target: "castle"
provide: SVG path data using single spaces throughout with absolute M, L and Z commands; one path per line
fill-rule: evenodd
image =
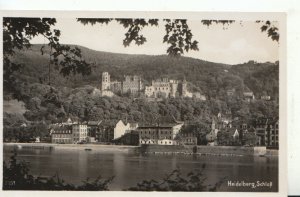
M 102 84 L 101 86 L 102 96 L 107 96 L 111 97 L 115 94 L 129 94 L 135 97 L 139 96 L 143 96 L 147 98 L 179 98 L 177 97 L 186 98 L 190 98 L 194 97 L 202 100 L 206 100 L 205 96 L 201 95 L 200 92 L 189 92 L 187 88 L 187 80 L 170 80 L 167 78 L 152 80 L 151 85 L 145 86 L 144 85 L 141 77 L 136 75 L 128 75 L 124 76 L 124 81 L 120 82 L 121 81 L 111 81 L 109 72 L 102 72 Z
M 110 78 L 110 74 L 107 72 L 103 72 L 102 75 L 102 84 L 101 86 L 102 96 L 112 96 L 116 93 L 122 94 L 126 94 L 127 93 L 134 96 L 138 96 L 140 92 L 141 93 L 143 89 L 143 85 L 141 77 L 136 75 L 131 76 L 129 75 L 125 76 L 125 80 L 123 82 L 115 81 L 111 81 Z
M 145 96 L 149 98 L 167 98 L 186 97 L 193 97 L 193 94 L 187 91 L 187 84 L 186 80 L 181 81 L 175 80 L 170 80 L 167 78 L 161 78 L 163 79 L 152 80 L 152 82 L 151 86 L 146 86 L 145 89 Z

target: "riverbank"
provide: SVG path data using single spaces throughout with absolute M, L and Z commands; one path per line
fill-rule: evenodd
M 4 143 L 4 146 L 12 146 L 19 149 L 55 149 L 74 150 L 81 150 L 92 151 L 111 152 L 134 152 L 139 151 L 139 146 L 132 146 L 112 145 L 92 144 L 62 144 L 42 143 Z
M 68 150 L 96 151 L 97 152 L 115 152 L 132 153 L 155 154 L 171 154 L 198 155 L 221 156 L 278 156 L 278 150 L 269 150 L 264 147 L 253 147 L 231 146 L 195 146 L 189 145 L 183 146 L 173 145 L 175 146 L 147 145 L 136 146 L 114 145 L 92 144 L 63 144 L 41 143 L 4 143 L 4 146 L 10 146 L 14 147 L 18 149 L 33 149 Z
M 183 146 L 173 145 L 168 146 L 154 145 L 144 145 L 144 143 L 141 147 L 141 152 L 145 154 L 177 154 L 198 155 L 223 156 L 278 156 L 278 150 L 267 150 L 266 147 L 254 147 L 232 146 L 199 146 L 187 145 Z

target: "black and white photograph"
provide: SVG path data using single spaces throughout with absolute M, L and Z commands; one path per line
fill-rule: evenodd
M 199 14 L 185 15 L 176 13 L 128 15 L 122 12 L 110 14 L 97 13 L 77 15 L 60 12 L 30 16 L 16 13 L 12 15 L 2 15 L 3 46 L 3 156 L 2 191 L 26 190 L 33 191 L 77 191 L 192 192 L 244 192 L 278 193 L 280 186 L 280 151 L 286 139 L 282 135 L 280 113 L 280 85 L 285 79 L 280 77 L 283 65 L 280 47 L 285 41 L 283 34 L 285 26 L 276 14 L 248 14 L 252 17 L 232 17 L 216 13 L 213 17 Z

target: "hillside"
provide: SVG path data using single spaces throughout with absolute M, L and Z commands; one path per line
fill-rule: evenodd
M 84 47 L 78 46 L 82 51 L 83 56 L 86 61 L 92 64 L 92 74 L 84 77 L 78 75 L 65 78 L 60 75 L 58 71 L 52 68 L 52 85 L 59 87 L 63 86 L 71 88 L 75 88 L 87 85 L 91 85 L 96 87 L 100 86 L 102 71 L 110 72 L 112 80 L 122 80 L 124 75 L 128 75 L 132 74 L 141 75 L 147 84 L 153 79 L 166 76 L 175 79 L 182 79 L 185 77 L 188 82 L 193 85 L 189 86 L 198 89 L 204 94 L 214 98 L 223 98 L 227 89 L 235 88 L 239 94 L 243 91 L 251 90 L 258 96 L 265 94 L 271 95 L 274 98 L 278 98 L 278 65 L 268 63 L 262 64 L 258 64 L 254 62 L 249 62 L 245 64 L 237 65 L 229 65 L 210 62 L 192 58 L 182 57 L 175 58 L 164 55 L 155 56 L 145 55 L 134 55 L 111 53 L 92 50 Z M 49 57 L 47 54 L 41 55 L 40 49 L 41 45 L 33 45 L 30 50 L 18 51 L 17 50 L 14 61 L 18 63 L 23 63 L 24 67 L 17 77 L 21 81 L 29 83 L 42 83 L 47 84 Z
M 65 78 L 60 75 L 58 70 L 52 68 L 51 75 L 51 87 L 47 83 L 49 56 L 40 54 L 40 45 L 35 45 L 29 50 L 16 52 L 13 61 L 24 65 L 20 71 L 15 73 L 16 83 L 14 87 L 18 101 L 12 99 L 11 94 L 4 92 L 4 112 L 3 117 L 4 129 L 4 138 L 9 139 L 17 137 L 23 140 L 37 136 L 44 136 L 48 134 L 48 124 L 60 122 L 69 117 L 80 120 L 103 120 L 109 125 L 121 119 L 141 123 L 152 123 L 160 116 L 171 115 L 177 119 L 196 126 L 195 132 L 202 136 L 210 131 L 211 119 L 219 113 L 247 121 L 262 117 L 278 117 L 279 111 L 278 95 L 279 91 L 279 65 L 270 63 L 257 63 L 253 61 L 237 65 L 229 65 L 214 63 L 186 57 L 174 58 L 163 55 L 158 56 L 118 54 L 95 51 L 80 46 L 85 61 L 93 63 L 91 75 L 83 77 L 78 75 Z M 102 71 L 108 71 L 111 75 L 112 80 L 122 80 L 124 74 L 132 74 L 141 75 L 147 84 L 153 79 L 165 76 L 174 79 L 187 79 L 190 90 L 200 91 L 207 97 L 206 101 L 190 98 L 165 99 L 160 102 L 150 102 L 145 99 L 133 99 L 129 97 L 100 97 L 95 88 L 100 86 Z M 243 97 L 243 91 L 253 91 L 257 99 L 262 95 L 270 95 L 272 99 L 268 101 L 258 99 L 248 103 Z M 235 88 L 235 96 L 227 96 L 227 90 Z M 24 122 L 29 125 L 25 131 L 22 126 Z

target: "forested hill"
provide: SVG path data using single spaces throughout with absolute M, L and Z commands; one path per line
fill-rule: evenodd
M 141 75 L 147 84 L 153 79 L 166 76 L 172 79 L 181 79 L 185 78 L 191 84 L 190 87 L 201 91 L 201 93 L 214 98 L 222 98 L 228 89 L 235 88 L 239 93 L 250 90 L 254 92 L 256 96 L 267 94 L 274 98 L 278 98 L 278 77 L 279 69 L 278 64 L 266 63 L 256 63 L 250 60 L 248 63 L 237 65 L 229 65 L 210 62 L 192 58 L 182 57 L 176 58 L 165 55 L 154 56 L 148 55 L 133 55 L 102 52 L 93 50 L 79 46 L 82 51 L 83 57 L 87 62 L 92 63 L 92 74 L 84 77 L 80 76 L 70 76 L 65 78 L 57 73 L 59 72 L 52 67 L 51 76 L 51 84 L 57 87 L 62 86 L 73 88 L 80 87 L 86 85 L 91 85 L 96 87 L 100 86 L 102 71 L 110 72 L 112 80 L 122 80 L 124 75 Z M 14 57 L 15 62 L 24 64 L 24 68 L 18 73 L 17 77 L 20 81 L 29 83 L 41 83 L 48 84 L 48 75 L 49 55 L 46 51 L 45 55 L 41 55 L 41 45 L 33 45 L 29 50 L 17 51 Z

